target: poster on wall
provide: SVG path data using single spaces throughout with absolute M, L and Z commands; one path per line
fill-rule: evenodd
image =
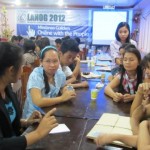
M 91 37 L 91 25 L 90 10 L 63 10 L 55 9 L 57 10 L 43 9 L 18 9 L 17 12 L 17 35 L 21 35 L 23 36 L 30 37 L 38 35 L 50 37 L 55 39 L 65 37 L 63 36 L 77 37 L 81 38 L 82 41 L 86 40 Z

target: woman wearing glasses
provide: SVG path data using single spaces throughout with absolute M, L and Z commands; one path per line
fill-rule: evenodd
M 74 90 L 67 90 L 66 88 L 62 88 L 64 87 L 66 82 L 66 78 L 63 72 L 59 69 L 58 69 L 60 64 L 59 61 L 58 53 L 56 48 L 52 46 L 46 46 L 45 48 L 41 50 L 40 58 L 41 60 L 41 66 L 34 69 L 29 78 L 27 85 L 27 96 L 24 107 L 23 114 L 23 118 L 28 118 L 30 115 L 35 109 L 34 105 L 38 106 L 39 107 L 45 107 L 50 106 L 63 102 L 67 101 L 75 97 L 75 95 L 76 95 Z M 61 89 L 62 94 L 63 95 L 59 96 L 58 95 Z

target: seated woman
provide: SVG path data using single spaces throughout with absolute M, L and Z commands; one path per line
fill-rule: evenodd
M 148 54 L 144 57 L 142 61 L 142 65 L 144 72 L 144 83 L 140 84 L 136 93 L 136 95 L 131 107 L 130 116 L 131 114 L 131 126 L 133 133 L 134 134 L 138 134 L 139 122 L 140 124 L 141 120 L 146 119 L 148 118 L 150 114 L 149 109 L 150 111 L 150 53 Z
M 34 52 L 35 48 L 35 43 L 31 40 L 25 40 L 23 47 L 24 49 L 24 55 L 23 55 L 25 63 L 24 61 L 24 65 L 26 65 L 32 68 L 34 68 L 34 64 L 33 66 L 35 60 L 38 59 L 38 55 Z
M 135 45 L 129 43 L 126 43 L 122 44 L 122 45 L 119 49 L 119 57 L 117 59 L 117 64 L 118 66 L 114 68 L 113 68 L 111 73 L 113 74 L 107 78 L 109 79 L 107 80 L 112 81 L 113 78 L 119 73 L 120 73 L 123 63 L 123 56 L 126 50 L 127 49 L 132 48 L 136 48 Z
M 35 52 L 38 57 L 40 57 L 40 53 L 41 49 L 40 46 L 41 48 L 42 41 L 40 40 L 36 40 L 35 43 Z
M 107 144 L 111 144 L 114 141 L 118 141 L 122 142 L 131 147 L 135 147 L 139 150 L 150 150 L 150 122 L 148 121 L 144 121 L 140 123 L 139 132 L 139 134 L 137 135 L 131 135 L 115 134 L 105 134 L 97 137 L 95 140 L 96 143 L 99 147 Z
M 39 107 L 45 107 L 57 104 L 63 102 L 67 101 L 75 97 L 76 95 L 74 90 L 70 91 L 65 88 L 62 87 L 64 87 L 66 82 L 66 78 L 62 70 L 58 69 L 60 64 L 59 61 L 58 53 L 55 47 L 51 46 L 48 46 L 41 50 L 41 54 L 40 56 L 41 60 L 41 64 L 42 66 L 35 68 L 31 74 L 30 73 L 29 79 L 27 85 L 27 96 L 24 107 L 23 114 L 23 118 L 28 118 L 30 115 L 35 109 L 34 105 L 36 105 Z M 62 95 L 60 96 L 58 96 L 59 93 L 62 88 Z
M 49 134 L 50 130 L 57 126 L 56 120 L 54 116 L 52 116 L 56 109 L 54 109 L 50 111 L 42 118 L 41 114 L 37 111 L 34 112 L 27 120 L 23 119 L 20 118 L 20 112 L 21 112 L 18 101 L 16 96 L 13 92 L 11 87 L 10 86 L 11 83 L 14 83 L 20 78 L 22 69 L 23 59 L 23 50 L 19 47 L 11 43 L 7 42 L 0 42 L 0 51 L 1 55 L 0 60 L 0 109 L 0 150 L 25 150 L 27 146 L 28 146 L 38 141 L 44 137 Z M 25 135 L 21 136 L 21 128 L 30 125 L 35 122 L 39 124 L 35 131 L 29 133 Z
M 106 86 L 105 90 L 105 94 L 109 96 L 114 100 L 112 101 L 118 102 L 122 101 L 124 102 L 128 102 L 133 100 L 135 95 L 135 91 L 137 90 L 139 84 L 142 83 L 142 70 L 140 66 L 141 58 L 140 52 L 135 48 L 129 47 L 128 50 L 127 48 L 123 57 L 123 66 L 121 72 Z M 115 88 L 118 88 L 118 90 L 116 93 Z

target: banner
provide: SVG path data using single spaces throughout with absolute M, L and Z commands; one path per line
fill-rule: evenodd
M 20 9 L 18 10 L 17 11 L 17 34 L 19 35 L 26 36 L 30 37 L 38 35 L 50 37 L 55 38 L 61 38 L 65 36 L 78 37 L 82 39 L 86 39 L 91 37 L 91 11 L 89 10 L 61 10 L 55 9 L 57 10 L 41 9 Z

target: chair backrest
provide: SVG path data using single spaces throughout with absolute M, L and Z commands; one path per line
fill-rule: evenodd
M 40 59 L 38 58 L 39 59 L 35 59 L 33 64 L 33 68 L 41 66 L 40 65 Z
M 22 97 L 21 104 L 21 109 L 23 107 L 26 97 L 26 89 L 29 76 L 32 71 L 32 68 L 28 66 L 24 66 L 23 69 L 23 73 L 22 71 L 21 77 L 22 89 L 21 87 L 22 91 L 21 89 L 22 93 Z

